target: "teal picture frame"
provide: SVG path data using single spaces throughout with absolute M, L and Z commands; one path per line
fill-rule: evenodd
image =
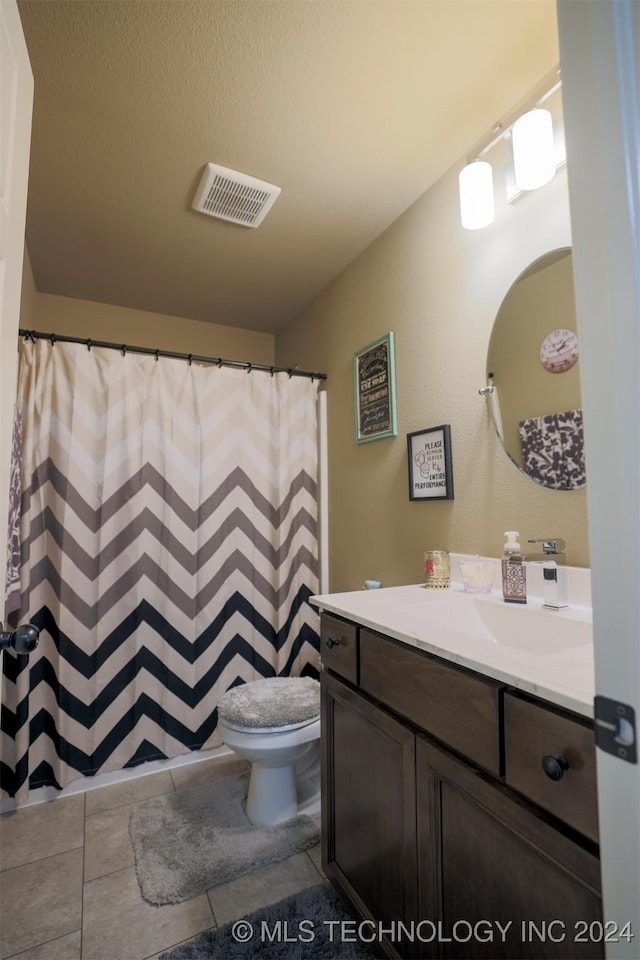
M 394 336 L 392 332 L 388 332 L 354 353 L 353 360 L 355 425 L 355 438 L 357 443 L 364 443 L 397 435 L 395 356 Z

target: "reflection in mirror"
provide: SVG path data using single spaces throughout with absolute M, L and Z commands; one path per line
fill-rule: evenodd
M 586 485 L 585 473 L 579 367 L 571 250 L 563 248 L 543 256 L 528 267 L 518 278 L 505 296 L 493 326 L 487 357 L 487 383 L 495 388 L 486 394 L 494 425 L 505 451 L 520 470 L 537 482 L 551 489 L 575 490 Z

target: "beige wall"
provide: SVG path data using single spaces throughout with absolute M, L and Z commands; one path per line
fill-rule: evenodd
M 37 295 L 29 253 L 25 245 L 23 264 L 21 297 L 20 310 L 20 327 L 30 327 L 36 329 L 32 319 L 35 314 L 35 303 Z
M 509 287 L 526 266 L 551 249 L 571 245 L 566 171 L 560 171 L 549 185 L 509 205 L 504 201 L 503 165 L 507 162 L 506 145 L 501 145 L 490 156 L 496 175 L 497 220 L 482 231 L 465 231 L 460 227 L 456 167 L 446 174 L 325 290 L 296 322 L 276 337 L 276 362 L 328 372 L 330 590 L 359 589 L 365 578 L 380 578 L 386 586 L 422 580 L 424 549 L 441 549 L 499 556 L 505 529 L 519 529 L 522 538 L 558 536 L 566 538 L 569 564 L 588 566 L 586 491 L 549 491 L 522 475 L 499 446 L 478 388 L 485 383 L 487 348 L 494 318 Z M 354 438 L 352 353 L 390 329 L 395 335 L 398 414 L 398 437 L 357 445 Z M 442 424 L 451 424 L 455 501 L 421 502 L 408 501 L 406 433 Z
M 274 364 L 274 335 L 240 329 L 188 319 L 37 292 L 34 286 L 30 263 L 23 272 L 23 297 L 21 313 L 21 326 L 41 331 L 83 338 L 89 338 L 173 351 L 198 354 L 270 365 Z
M 493 226 L 477 232 L 463 231 L 458 216 L 457 167 L 443 177 L 320 295 L 296 323 L 275 338 L 269 335 L 36 292 L 28 263 L 25 268 L 21 325 L 50 332 L 268 363 L 298 366 L 328 372 L 330 579 L 331 590 L 358 589 L 366 577 L 380 579 L 387 585 L 420 581 L 424 549 L 441 548 L 499 556 L 505 529 L 519 529 L 523 538 L 559 535 L 567 540 L 569 563 L 588 566 L 586 491 L 559 492 L 546 490 L 519 473 L 496 441 L 485 404 L 476 391 L 485 382 L 487 348 L 494 318 L 511 284 L 530 263 L 551 249 L 571 244 L 566 173 L 562 170 L 551 184 L 509 206 L 504 199 L 500 174 L 496 176 L 497 218 Z M 352 353 L 388 330 L 395 333 L 398 418 L 398 437 L 362 444 L 354 442 Z M 406 433 L 445 423 L 451 424 L 455 501 L 413 502 L 408 499 Z M 499 151 L 490 158 L 499 172 Z

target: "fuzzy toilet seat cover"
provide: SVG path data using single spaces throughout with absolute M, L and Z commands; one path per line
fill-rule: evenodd
M 255 680 L 230 689 L 221 698 L 218 705 L 219 717 L 230 723 L 249 728 L 288 726 L 312 721 L 320 715 L 320 683 L 311 677 L 288 678 L 278 677 Z

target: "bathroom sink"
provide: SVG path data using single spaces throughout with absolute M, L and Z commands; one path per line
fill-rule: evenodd
M 504 603 L 497 598 L 470 596 L 466 594 L 456 594 L 449 597 L 394 608 L 399 621 L 412 628 L 417 636 L 423 635 L 426 640 L 432 629 L 442 634 L 451 632 L 535 655 L 547 655 L 592 643 L 592 626 L 588 610 L 581 608 L 568 608 L 558 611 L 543 609 L 538 600 L 523 606 Z

